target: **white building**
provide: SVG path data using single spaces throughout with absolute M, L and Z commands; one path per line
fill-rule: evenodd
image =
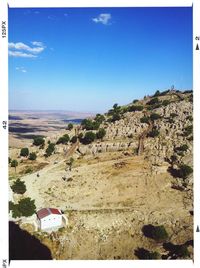
M 61 227 L 66 225 L 67 223 L 67 218 L 62 214 L 61 210 L 53 208 L 43 208 L 36 212 L 37 216 L 37 219 L 39 228 L 42 230 L 48 229 Z

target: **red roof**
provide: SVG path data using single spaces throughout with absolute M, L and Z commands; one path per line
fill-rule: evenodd
M 41 219 L 51 214 L 56 214 L 60 215 L 62 214 L 60 210 L 53 208 L 43 208 L 41 209 L 36 213 L 39 219 Z

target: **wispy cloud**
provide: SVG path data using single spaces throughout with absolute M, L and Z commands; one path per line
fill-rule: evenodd
M 45 47 L 44 46 L 42 42 L 34 41 L 30 43 L 32 43 L 32 45 L 41 47 Z
M 47 19 L 48 18 L 50 20 L 56 20 L 56 16 L 52 15 L 48 15 Z
M 25 53 L 18 51 L 10 51 L 8 52 L 9 56 L 18 57 L 29 58 L 33 58 L 38 57 L 36 55 Z
M 23 67 L 16 67 L 16 70 L 21 72 L 26 73 L 28 71 Z
M 110 13 L 105 13 L 103 14 L 103 13 L 98 16 L 94 18 L 92 18 L 92 21 L 96 23 L 100 23 L 105 25 L 109 25 L 110 23 L 111 18 L 112 18 Z
M 34 46 L 33 47 L 29 47 L 31 46 L 25 44 L 21 42 L 16 43 L 12 43 L 12 42 L 8 44 L 9 51 L 9 55 L 15 57 L 19 57 L 34 58 L 45 49 L 45 47 L 42 42 L 34 41 L 30 43 Z

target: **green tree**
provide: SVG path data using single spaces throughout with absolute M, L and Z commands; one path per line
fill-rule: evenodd
M 94 120 L 97 122 L 101 123 L 100 124 L 104 121 L 105 121 L 105 119 L 104 115 L 98 114 L 96 114 L 96 116 Z
M 117 121 L 121 119 L 120 114 L 116 113 L 114 114 L 113 115 L 111 121 L 112 122 L 113 122 Z
M 156 97 L 160 95 L 160 91 L 158 90 L 157 90 L 154 95 L 154 97 Z
M 52 155 L 52 154 L 55 150 L 55 144 L 54 143 L 50 143 L 47 148 L 45 152 L 45 156 L 48 157 Z
M 101 139 L 101 141 L 106 134 L 106 130 L 104 128 L 100 128 L 98 132 L 96 133 L 96 137 L 97 139 Z
M 179 171 L 179 176 L 184 179 L 185 179 L 193 172 L 193 168 L 185 164 L 184 164 L 180 166 Z
M 78 137 L 77 136 L 73 136 L 71 139 L 72 144 L 73 143 L 76 143 L 78 139 Z
M 84 137 L 81 141 L 83 144 L 89 144 L 95 140 L 96 136 L 96 134 L 91 131 L 90 131 L 86 133 Z
M 45 141 L 43 137 L 39 136 L 37 137 L 35 137 L 33 141 L 33 145 L 38 146 L 43 146 L 45 143 Z
M 18 165 L 18 161 L 14 159 L 14 160 L 11 161 L 11 167 L 14 167 L 15 169 L 15 174 L 16 172 L 16 168 Z
M 79 133 L 78 138 L 80 142 L 83 137 L 83 133 L 81 133 L 83 132 Z
M 24 194 L 26 191 L 26 186 L 24 182 L 25 181 L 22 181 L 18 178 L 11 187 L 12 191 L 15 193 L 20 194 Z
M 33 153 L 30 153 L 29 158 L 29 160 L 33 160 L 31 161 L 36 160 L 37 156 L 35 152 L 31 152 Z
M 68 130 L 72 130 L 73 128 L 73 124 L 71 123 L 69 123 L 67 128 Z
M 68 134 L 66 134 L 64 135 L 58 139 L 57 144 L 67 144 L 70 140 L 70 138 Z
M 18 204 L 18 208 L 21 213 L 21 215 L 27 217 L 32 216 L 35 212 L 36 208 L 35 203 L 35 201 L 30 199 L 31 198 L 23 198 L 25 199 L 21 199 Z
M 29 153 L 29 149 L 27 148 L 22 148 L 20 152 L 20 156 L 27 157 L 28 157 Z
M 90 130 L 97 130 L 99 128 L 100 124 L 100 122 L 98 121 L 93 121 L 89 119 L 84 119 L 81 123 L 83 129 Z
M 23 216 L 22 215 L 20 211 L 19 210 L 18 204 L 13 204 L 12 207 L 12 217 L 15 218 Z

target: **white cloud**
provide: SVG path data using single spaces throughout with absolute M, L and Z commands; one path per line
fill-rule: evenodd
M 28 71 L 23 67 L 16 67 L 16 70 L 21 72 L 26 73 Z
M 45 48 L 45 47 L 42 42 L 34 41 L 30 43 L 32 43 L 33 47 L 31 47 L 21 42 L 16 43 L 12 43 L 12 42 L 8 44 L 9 51 L 9 55 L 11 56 L 18 57 L 23 57 L 32 58 L 37 57 L 37 54 L 41 53 Z
M 30 43 L 32 43 L 32 45 L 37 46 L 44 47 L 43 43 L 42 42 L 34 41 Z
M 107 13 L 102 14 L 104 13 L 100 14 L 98 17 L 92 18 L 93 22 L 97 23 L 101 23 L 105 25 L 108 25 L 109 24 L 112 17 L 111 18 L 111 14 Z
M 28 55 L 28 53 L 24 53 L 20 51 L 10 51 L 8 52 L 9 56 L 17 57 L 30 58 L 34 58 L 38 56 L 29 53 Z

